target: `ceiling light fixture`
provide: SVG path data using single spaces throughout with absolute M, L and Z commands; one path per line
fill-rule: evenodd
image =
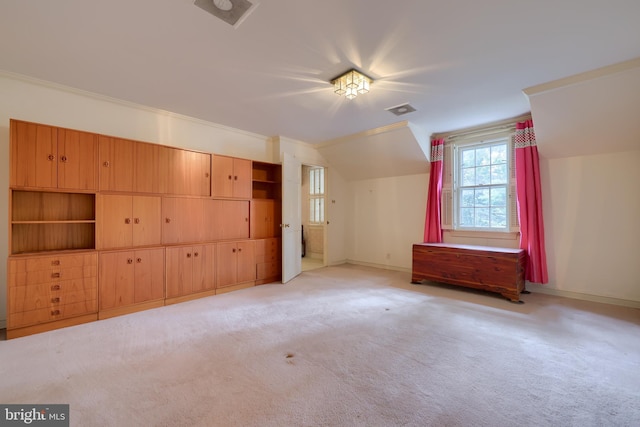
M 350 70 L 341 75 L 336 77 L 330 81 L 334 86 L 334 92 L 340 96 L 344 95 L 348 99 L 354 99 L 359 94 L 367 93 L 373 80 L 367 76 L 354 69 L 350 69 Z

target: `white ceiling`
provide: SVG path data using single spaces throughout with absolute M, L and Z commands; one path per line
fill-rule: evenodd
M 532 110 L 524 89 L 640 56 L 640 0 L 549 0 L 527 1 L 501 0 L 394 0 L 252 0 L 258 6 L 235 28 L 195 6 L 192 0 L 121 0 L 99 1 L 73 0 L 1 0 L 0 5 L 0 69 L 268 136 L 277 135 L 311 143 L 325 143 L 407 120 L 419 134 L 410 144 L 431 133 L 449 131 L 513 117 Z M 350 101 L 335 95 L 328 80 L 354 66 L 375 79 L 370 92 Z M 417 111 L 398 118 L 385 109 L 409 102 Z

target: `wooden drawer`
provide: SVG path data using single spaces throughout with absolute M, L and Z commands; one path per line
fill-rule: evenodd
M 8 328 L 10 329 L 39 324 L 72 317 L 84 314 L 97 312 L 97 299 L 62 305 L 58 307 L 50 307 L 16 313 L 11 314 L 8 318 Z
M 16 313 L 40 309 L 50 307 L 58 307 L 64 305 L 78 303 L 97 299 L 97 279 L 94 277 L 90 278 L 64 281 L 54 284 L 42 284 L 27 286 L 20 286 L 10 287 L 8 292 L 9 298 L 9 313 Z
M 54 270 L 86 266 L 97 266 L 97 253 L 82 253 L 84 254 L 70 255 L 44 256 L 37 256 L 25 258 L 14 258 L 9 260 L 9 274 L 14 274 L 46 270 Z

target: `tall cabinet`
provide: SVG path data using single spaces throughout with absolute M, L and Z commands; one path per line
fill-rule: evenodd
M 252 286 L 281 280 L 281 244 L 280 240 L 281 202 L 281 165 L 200 152 L 42 124 L 11 120 L 9 212 L 9 250 L 7 286 L 7 338 L 13 338 Z

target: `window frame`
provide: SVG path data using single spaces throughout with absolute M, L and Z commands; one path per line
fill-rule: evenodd
M 453 157 L 452 161 L 453 175 L 453 229 L 459 231 L 495 232 L 500 233 L 506 233 L 512 231 L 510 221 L 511 216 L 510 189 L 513 161 L 512 145 L 509 136 L 505 135 L 488 139 L 474 139 L 453 144 Z M 464 189 L 491 189 L 494 188 L 503 188 L 505 193 L 505 227 L 461 226 L 462 205 L 462 193 Z M 487 147 L 502 146 L 503 144 L 506 149 L 506 182 L 499 184 L 478 184 L 470 186 L 466 186 L 462 185 L 462 179 L 461 175 L 463 167 L 462 162 L 462 157 L 463 151 Z M 479 165 L 474 165 L 473 168 L 479 167 Z
M 325 218 L 325 167 L 311 167 L 309 170 L 309 225 L 320 225 L 324 224 Z

